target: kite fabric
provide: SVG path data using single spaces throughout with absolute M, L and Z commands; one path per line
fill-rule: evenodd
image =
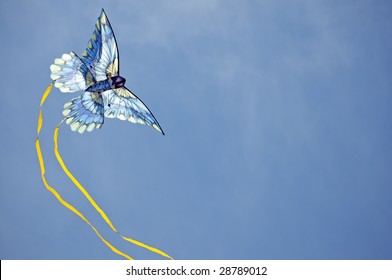
M 65 117 L 56 127 L 54 131 L 54 152 L 57 160 L 65 173 L 82 193 L 114 232 L 118 233 L 122 239 L 151 251 L 169 259 L 174 259 L 164 252 L 134 239 L 121 235 L 105 213 L 67 168 L 58 150 L 58 137 L 60 126 L 64 122 L 70 126 L 72 130 L 81 133 L 101 128 L 104 122 L 104 118 L 117 118 L 135 123 L 145 124 L 152 127 L 164 135 L 163 130 L 156 119 L 148 108 L 140 99 L 124 86 L 126 80 L 119 75 L 119 55 L 116 40 L 110 24 L 103 9 L 96 23 L 95 29 L 84 53 L 79 58 L 74 52 L 63 54 L 61 58 L 57 58 L 54 63 L 50 66 L 52 82 L 45 91 L 41 99 L 37 130 L 36 147 L 41 173 L 42 180 L 46 188 L 58 199 L 61 204 L 76 214 L 90 226 L 101 240 L 115 253 L 131 261 L 133 258 L 117 249 L 107 241 L 80 211 L 64 200 L 56 190 L 48 184 L 45 175 L 45 168 L 39 140 L 39 135 L 43 124 L 42 109 L 43 105 L 51 90 L 53 85 L 63 92 L 69 92 L 84 91 L 81 95 L 71 100 L 65 104 L 63 113 Z
M 110 24 L 103 9 L 97 21 L 95 30 L 87 45 L 87 47 L 80 58 L 73 52 L 67 54 L 63 54 L 61 58 L 55 59 L 54 64 L 50 65 L 51 72 L 50 76 L 54 82 L 54 86 L 58 88 L 63 92 L 69 92 L 84 91 L 80 96 L 71 100 L 64 105 L 64 110 L 65 120 L 72 130 L 81 133 L 85 131 L 91 131 L 95 128 L 100 129 L 104 122 L 104 117 L 111 118 L 117 118 L 135 123 L 145 124 L 151 126 L 163 134 L 163 130 L 151 112 L 143 102 L 134 94 L 124 86 L 126 80 L 119 75 L 119 55 L 116 40 Z

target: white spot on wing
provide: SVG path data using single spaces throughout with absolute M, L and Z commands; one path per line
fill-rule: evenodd
M 73 57 L 69 54 L 63 54 L 62 57 L 63 60 L 66 61 L 70 61 L 72 58 Z
M 78 131 L 80 134 L 84 133 L 85 129 L 86 131 L 87 126 L 85 124 L 81 126 L 78 130 Z
M 162 133 L 161 129 L 155 124 L 153 124 L 153 128 L 154 128 L 160 132 Z
M 126 119 L 125 115 L 121 113 L 121 114 L 118 115 L 118 118 L 121 120 L 126 120 Z
M 65 92 L 70 92 L 70 89 L 69 88 L 59 87 L 60 91 Z
M 71 125 L 71 130 L 75 131 L 79 128 L 80 124 L 80 122 L 76 121 L 78 122 L 76 122 L 72 124 Z
M 56 75 L 58 74 L 53 74 L 53 72 L 50 76 L 52 80 L 56 80 L 62 76 Z
M 95 123 L 91 123 L 87 128 L 87 131 L 91 132 L 95 127 Z
M 71 117 L 66 119 L 66 124 L 68 124 L 69 125 L 72 121 L 74 118 L 75 117 Z
M 57 65 L 53 64 L 50 66 L 50 70 L 55 73 L 61 70 L 61 69 L 62 68 Z
M 63 87 L 63 83 L 57 82 L 55 82 L 54 86 L 55 84 L 55 87 L 59 88 Z
M 65 64 L 64 60 L 60 59 L 61 58 L 56 58 L 54 62 L 56 63 L 54 64 L 61 65 Z
M 70 102 L 68 102 L 64 104 L 64 109 L 69 107 L 74 103 Z

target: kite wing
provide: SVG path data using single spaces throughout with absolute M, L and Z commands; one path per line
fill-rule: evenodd
M 116 40 L 112 29 L 104 10 L 102 10 L 101 14 L 96 23 L 94 31 L 91 38 L 88 43 L 86 49 L 83 53 L 81 59 L 90 70 L 97 81 L 101 81 L 105 80 L 109 77 L 116 76 L 119 74 L 119 55 Z
M 90 132 L 95 128 L 99 129 L 102 125 L 104 121 L 104 110 L 102 98 L 96 93 L 88 92 L 83 92 L 80 96 L 73 99 L 68 102 L 64 105 L 64 109 L 63 114 L 66 118 L 65 117 L 66 123 L 70 126 L 73 131 L 77 131 L 82 134 L 86 130 Z
M 129 90 L 125 87 L 108 90 L 102 93 L 102 97 L 105 105 L 104 110 L 104 116 L 108 118 L 117 118 L 121 120 L 127 120 L 131 122 L 136 123 L 145 124 L 154 128 L 161 133 L 164 134 L 164 132 L 152 113 L 142 101 L 135 95 Z
M 54 63 L 50 67 L 51 73 L 50 77 L 56 82 L 53 84 L 63 92 L 73 92 L 82 90 L 84 91 L 87 87 L 95 82 L 94 77 L 86 66 L 77 55 L 73 52 L 67 54 L 63 54 L 61 58 L 57 58 Z

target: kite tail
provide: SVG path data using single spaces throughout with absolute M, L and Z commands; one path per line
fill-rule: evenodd
M 102 217 L 112 230 L 120 235 L 122 239 L 138 246 L 142 247 L 169 259 L 174 259 L 164 252 L 158 249 L 145 244 L 139 241 L 124 236 L 119 233 L 110 220 L 106 214 L 98 205 L 85 189 L 72 174 L 68 169 L 65 164 L 58 150 L 58 135 L 60 126 L 64 120 L 62 120 L 56 127 L 54 131 L 54 150 L 56 158 L 65 173 L 83 194 L 95 209 Z M 133 258 L 120 251 L 113 246 L 106 240 L 104 239 L 93 225 L 74 207 L 62 199 L 60 195 L 51 187 L 48 184 L 44 175 L 45 172 L 44 163 L 41 151 L 38 137 L 42 126 L 42 106 L 50 92 L 52 88 L 52 84 L 50 84 L 44 93 L 41 100 L 40 105 L 40 111 L 38 121 L 37 135 L 36 142 L 36 147 L 40 165 L 42 179 L 47 189 L 66 207 L 77 215 L 89 225 L 91 226 L 94 231 L 103 242 L 114 252 L 128 259 L 132 260 Z
M 63 160 L 58 150 L 58 135 L 60 126 L 64 120 L 56 126 L 54 133 L 54 149 L 55 155 L 60 165 L 65 173 L 69 177 L 76 187 L 80 190 L 90 203 L 101 216 L 114 232 L 118 233 L 121 237 L 123 239 L 138 246 L 142 247 L 169 259 L 174 259 L 164 252 L 158 249 L 128 237 L 121 235 L 110 220 L 106 214 L 98 205 L 95 201 L 89 194 L 87 191 L 79 182 L 68 169 Z
M 119 255 L 129 260 L 133 260 L 133 258 L 122 252 L 116 248 L 112 245 L 105 239 L 102 236 L 98 231 L 88 220 L 83 214 L 70 204 L 64 200 L 56 190 L 48 184 L 45 175 L 45 168 L 39 140 L 39 136 L 42 126 L 43 119 L 42 116 L 42 106 L 44 103 L 51 90 L 53 85 L 51 83 L 47 88 L 42 97 L 40 104 L 40 108 L 38 120 L 37 135 L 35 143 L 40 167 L 42 180 L 47 190 L 51 192 L 59 201 L 61 204 L 70 210 L 78 216 L 84 221 L 93 229 L 96 234 L 104 243 L 106 245 L 114 252 Z

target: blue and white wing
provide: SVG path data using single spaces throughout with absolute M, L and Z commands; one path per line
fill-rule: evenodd
M 50 76 L 54 82 L 55 87 L 59 88 L 63 92 L 68 92 L 83 91 L 90 85 L 96 81 L 93 76 L 86 66 L 75 53 L 72 52 L 68 54 L 63 54 L 61 58 L 56 58 L 54 64 L 50 65 L 51 74 Z
M 121 120 L 127 120 L 131 122 L 136 123 L 145 124 L 152 127 L 161 133 L 164 134 L 163 130 L 156 119 L 152 113 L 142 101 L 135 95 L 125 87 L 108 90 L 102 93 L 102 97 L 105 105 L 104 110 L 104 116 L 108 118 L 117 118 Z
M 78 97 L 71 100 L 64 105 L 64 109 L 63 114 L 65 117 L 66 123 L 70 126 L 73 131 L 77 131 L 82 134 L 86 130 L 90 132 L 95 128 L 99 129 L 102 125 L 104 121 L 104 112 L 103 101 L 101 97 L 96 93 L 88 92 L 84 92 Z
M 101 14 L 96 23 L 95 30 L 92 35 L 92 37 L 89 41 L 86 49 L 82 55 L 81 60 L 87 65 L 97 81 L 105 80 L 109 77 L 116 76 L 119 74 L 119 57 L 116 40 L 112 29 L 104 10 L 102 10 Z

